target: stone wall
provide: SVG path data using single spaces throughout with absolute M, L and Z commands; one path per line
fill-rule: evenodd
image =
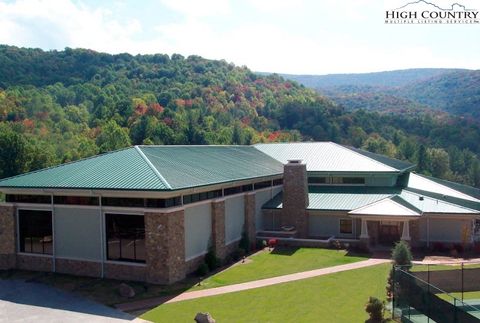
M 145 213 L 146 249 L 147 281 L 154 283 L 169 284 L 185 278 L 185 239 L 184 216 L 184 210 L 168 213 Z
M 245 213 L 245 229 L 251 248 L 255 247 L 256 230 L 255 207 L 256 203 L 255 198 L 256 197 L 254 193 L 247 193 L 245 196 L 245 201 L 244 205 Z
M 12 206 L 0 205 L 0 269 L 7 269 L 14 268 L 16 260 L 16 249 L 15 236 L 16 232 L 15 225 L 15 208 Z
M 297 163 L 289 163 L 284 166 L 283 202 L 283 214 L 280 222 L 280 226 L 294 226 L 297 232 L 297 237 L 302 238 L 308 238 L 308 216 L 306 210 L 309 204 L 308 197 L 308 188 L 306 166 L 305 164 Z
M 23 254 L 18 254 L 16 258 L 16 264 L 17 264 L 16 268 L 25 270 L 40 271 L 49 272 L 53 271 L 53 258 L 48 256 L 29 255 Z
M 225 200 L 216 201 L 212 202 L 212 241 L 216 252 L 216 256 L 221 259 L 224 259 L 226 255 L 225 246 Z
M 104 263 L 104 274 L 105 278 L 121 280 L 140 281 L 147 281 L 147 267 L 143 265 L 132 265 L 116 263 Z
M 66 259 L 56 258 L 55 261 L 55 268 L 56 272 L 61 273 L 74 275 L 94 277 L 101 277 L 101 273 L 102 267 L 100 262 L 87 261 L 81 260 Z

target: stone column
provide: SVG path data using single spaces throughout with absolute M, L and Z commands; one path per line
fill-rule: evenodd
M 365 248 L 368 248 L 369 246 L 369 242 L 368 227 L 367 220 L 363 218 L 361 220 L 361 228 L 360 241 L 361 245 Z
M 302 164 L 300 160 L 291 160 L 284 167 L 283 194 L 283 212 L 281 226 L 285 225 L 289 226 L 291 225 L 295 226 L 298 238 L 308 238 L 308 215 L 305 209 L 309 206 L 306 164 Z
M 212 201 L 212 243 L 216 253 L 216 256 L 221 259 L 224 259 L 226 255 L 225 240 L 225 200 Z
M 245 209 L 245 225 L 244 230 L 246 231 L 248 239 L 250 243 L 250 248 L 254 248 L 256 243 L 256 229 L 255 206 L 256 202 L 255 200 L 256 196 L 255 193 L 247 193 L 245 196 L 244 211 Z
M 12 269 L 16 267 L 16 243 L 15 208 L 12 206 L 0 205 L 0 270 Z
M 147 281 L 152 283 L 169 284 L 184 279 L 186 275 L 185 254 L 184 210 L 168 213 L 145 213 L 146 249 Z
M 410 232 L 409 228 L 410 228 L 408 219 L 407 221 L 406 219 L 403 224 L 403 226 L 401 240 L 408 242 L 410 242 Z

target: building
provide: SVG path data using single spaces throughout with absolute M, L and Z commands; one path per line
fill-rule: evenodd
M 404 239 L 414 246 L 426 246 L 435 242 L 450 243 L 472 243 L 476 236 L 477 220 L 480 216 L 480 190 L 411 173 L 415 165 L 329 142 L 315 143 L 261 144 L 253 146 L 137 146 L 6 179 L 0 181 L 0 191 L 6 194 L 6 202 L 0 205 L 0 269 L 17 268 L 159 283 L 171 283 L 182 279 L 199 266 L 211 246 L 222 259 L 236 249 L 244 232 L 253 244 L 257 237 L 274 236 L 300 242 L 323 242 L 334 239 L 371 246 Z

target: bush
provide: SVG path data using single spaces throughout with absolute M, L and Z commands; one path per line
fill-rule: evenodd
M 205 262 L 210 270 L 213 270 L 219 267 L 220 263 L 220 259 L 216 256 L 215 248 L 212 246 L 211 246 L 208 251 L 208 252 L 205 257 Z
M 201 263 L 197 269 L 196 274 L 201 277 L 205 276 L 209 272 L 209 268 L 207 264 L 204 262 L 202 263 Z
M 237 249 L 233 251 L 231 255 L 233 260 L 233 261 L 237 261 L 241 259 L 246 254 L 245 250 L 241 248 L 237 248 Z
M 454 244 L 453 248 L 456 250 L 458 254 L 463 254 L 464 250 L 464 248 L 463 244 L 455 243 L 457 244 Z
M 370 318 L 370 322 L 382 322 L 384 319 L 384 312 L 385 306 L 384 302 L 375 297 L 369 297 L 369 299 L 366 305 L 365 306 L 365 311 L 369 314 Z
M 411 268 L 412 264 L 412 256 L 410 248 L 408 244 L 404 241 L 400 241 L 395 244 L 395 246 L 392 251 L 392 260 L 394 261 L 394 265 L 406 267 L 407 270 Z
M 443 253 L 443 252 L 447 251 L 447 249 L 445 245 L 441 242 L 434 242 L 433 245 L 433 251 Z
M 250 250 L 250 243 L 246 231 L 243 231 L 242 234 L 241 239 L 239 243 L 239 248 L 243 249 L 247 254 Z

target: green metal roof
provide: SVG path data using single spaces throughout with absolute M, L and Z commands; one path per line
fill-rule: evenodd
M 417 190 L 409 188 L 405 189 L 394 187 L 376 187 L 350 186 L 326 187 L 320 186 L 316 187 L 310 186 L 309 193 L 309 203 L 308 210 L 321 210 L 328 211 L 337 210 L 350 211 L 373 204 L 382 200 L 388 199 L 418 213 L 471 214 L 476 214 L 480 213 L 480 203 L 430 192 Z M 279 193 L 272 199 L 263 205 L 263 209 L 282 209 L 283 194 Z
M 421 190 L 459 198 L 468 200 L 476 202 L 480 202 L 480 190 L 472 187 L 456 183 L 427 176 L 414 173 L 410 173 L 409 176 L 408 187 Z
M 384 199 L 401 191 L 395 188 L 357 187 L 310 187 L 309 194 L 309 203 L 308 210 L 345 210 L 349 211 Z M 283 194 L 279 193 L 272 199 L 265 204 L 264 204 L 263 208 L 270 209 L 282 208 Z
M 272 158 L 249 146 L 138 146 L 129 148 L 29 173 L 6 179 L 0 181 L 0 188 L 50 188 L 83 189 L 134 190 L 173 190 L 276 175 L 283 173 L 283 165 Z
M 295 159 L 301 159 L 306 165 L 307 171 L 316 172 L 324 172 L 333 173 L 337 172 L 352 173 L 364 172 L 369 173 L 399 173 L 414 168 L 412 164 L 371 153 L 351 147 L 344 146 L 331 142 L 305 142 L 301 143 L 286 143 L 258 144 L 254 147 L 285 164 L 290 160 Z

